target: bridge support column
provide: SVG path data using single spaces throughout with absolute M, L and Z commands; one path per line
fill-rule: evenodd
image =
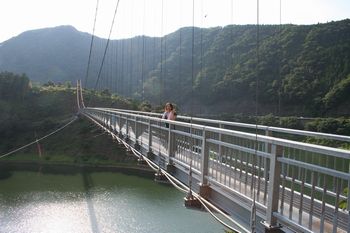
M 197 208 L 197 209 L 201 208 L 202 205 L 201 204 L 199 200 L 193 196 L 191 191 L 186 195 L 188 196 L 184 197 L 184 203 L 185 207 L 190 208 Z
M 265 227 L 265 232 L 282 232 L 279 225 L 277 225 L 277 219 L 273 214 L 274 212 L 278 212 L 279 194 L 280 177 L 281 171 L 281 164 L 278 160 L 278 156 L 280 158 L 283 153 L 283 147 L 276 145 L 272 145 L 271 148 L 270 171 L 269 179 L 268 194 L 267 206 L 266 217 L 266 221 L 262 223 Z
M 169 184 L 169 182 L 165 175 L 162 173 L 160 169 L 158 169 L 158 170 L 155 174 L 155 178 L 154 180 L 159 183 L 162 183 Z
M 210 197 L 211 191 L 210 185 L 208 184 L 203 184 L 199 183 L 199 192 L 200 196 L 201 196 L 206 199 Z

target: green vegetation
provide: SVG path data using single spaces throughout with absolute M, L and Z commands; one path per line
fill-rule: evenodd
M 339 207 L 344 210 L 347 208 L 347 199 L 345 200 L 343 200 L 339 202 Z M 343 192 L 344 196 L 348 197 L 346 196 L 348 196 L 349 188 L 347 188 L 349 187 L 345 188 Z
M 0 106 L 2 110 L 0 113 L 0 153 L 1 155 L 44 136 L 65 124 L 77 113 L 76 101 L 76 90 L 68 83 L 61 85 L 56 85 L 51 82 L 46 84 L 41 87 L 32 87 L 28 78 L 24 75 L 18 75 L 7 73 L 0 73 L 0 87 L 1 91 Z M 33 161 L 49 163 L 90 164 L 90 165 L 103 164 L 134 164 L 135 162 L 131 156 L 127 156 L 124 149 L 117 144 L 107 135 L 98 129 L 89 121 L 85 119 L 78 119 L 78 120 L 60 132 L 40 142 L 40 147 L 43 154 L 39 157 L 38 145 L 36 144 L 26 149 L 2 159 L 12 161 Z M 120 108 L 126 107 L 134 110 L 138 103 L 127 100 L 117 96 L 107 95 L 106 93 L 87 91 L 86 95 L 87 100 L 100 106 L 104 106 Z
M 108 51 L 106 60 L 99 84 L 101 89 L 109 88 L 110 92 L 133 98 L 145 98 L 153 104 L 167 101 L 174 102 L 185 112 L 219 115 L 223 113 L 255 115 L 255 88 L 258 84 L 258 109 L 259 115 L 271 114 L 281 116 L 330 117 L 350 116 L 350 23 L 350 19 L 314 25 L 261 25 L 259 30 L 260 34 L 259 49 L 259 64 L 257 64 L 256 37 L 257 25 L 231 25 L 224 27 L 194 28 L 193 81 L 192 76 L 192 27 L 183 28 L 162 38 L 153 38 L 140 36 L 129 39 L 111 41 L 109 47 L 112 51 Z M 81 33 L 69 26 L 56 27 L 58 28 L 29 31 L 0 45 L 0 70 L 8 70 L 20 73 L 25 72 L 37 82 L 45 83 L 50 80 L 63 83 L 84 75 L 91 37 L 85 33 Z M 83 86 L 94 87 L 106 39 L 95 38 L 96 45 L 90 71 L 91 79 Z

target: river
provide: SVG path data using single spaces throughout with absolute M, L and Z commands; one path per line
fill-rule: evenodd
M 156 183 L 150 177 L 114 172 L 71 172 L 63 174 L 35 171 L 12 171 L 2 171 L 0 178 L 0 233 L 7 233 L 108 233 L 183 233 L 224 233 L 224 227 L 214 220 L 207 212 L 185 208 L 183 204 L 184 194 L 169 186 Z

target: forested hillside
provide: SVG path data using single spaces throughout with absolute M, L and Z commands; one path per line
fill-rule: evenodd
M 206 29 L 196 28 L 183 28 L 162 38 L 138 37 L 130 39 L 111 41 L 103 67 L 98 88 L 103 89 L 107 88 L 124 96 L 147 99 L 153 103 L 171 101 L 176 103 L 182 112 L 208 114 L 234 113 L 255 114 L 256 88 L 258 92 L 258 115 L 271 113 L 275 115 L 318 116 L 350 116 L 350 92 L 350 19 L 341 21 L 312 25 L 261 25 L 259 29 L 259 48 L 257 52 L 257 27 L 253 25 L 233 25 Z M 26 32 L 0 45 L 0 70 L 5 70 L 28 74 L 35 81 L 46 82 L 50 80 L 62 82 L 85 78 L 91 36 L 77 31 L 73 27 L 66 26 Z M 90 68 L 87 82 L 83 85 L 94 88 L 101 63 L 106 40 L 95 37 Z M 194 47 L 192 48 L 192 35 L 194 35 Z
M 24 75 L 18 75 L 10 73 L 0 73 L 0 156 L 18 148 L 46 135 L 61 127 L 70 121 L 77 113 L 75 88 L 68 83 L 64 85 L 56 85 L 53 83 L 48 83 L 41 87 L 32 87 L 30 80 Z M 93 125 L 90 121 L 80 118 L 63 130 L 56 134 L 44 140 L 40 144 L 42 154 L 40 158 L 38 149 L 36 144 L 11 156 L 6 157 L 4 159 L 25 161 L 38 160 L 43 160 L 55 162 L 93 163 L 98 160 L 100 164 L 103 160 L 110 164 L 114 162 L 123 162 L 122 160 L 127 159 L 123 150 L 114 143 L 108 135 L 104 134 Z M 116 96 L 111 96 L 106 93 L 94 92 L 85 92 L 85 96 L 89 102 L 103 106 L 136 109 L 136 103 Z

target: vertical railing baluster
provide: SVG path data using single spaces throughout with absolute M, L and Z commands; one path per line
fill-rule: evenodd
M 312 230 L 312 223 L 314 207 L 315 190 L 316 181 L 315 177 L 317 177 L 317 173 L 316 173 L 313 171 L 312 170 L 311 177 L 311 185 L 312 183 L 311 192 L 310 204 L 309 219 L 309 229 Z
M 237 181 L 239 177 L 238 176 L 238 156 L 239 152 L 235 150 L 233 151 L 234 157 L 234 186 L 236 189 L 237 183 Z
M 134 129 L 135 133 L 135 143 L 138 143 L 138 129 L 137 125 L 138 127 L 137 120 L 137 116 L 135 115 L 134 121 L 135 119 L 134 123 L 135 131 Z
M 296 167 L 294 166 L 291 167 L 292 177 L 291 185 L 290 190 L 291 188 L 290 194 L 289 211 L 289 218 L 292 219 L 293 209 L 294 198 L 294 194 L 295 178 L 295 173 Z
M 324 228 L 325 212 L 325 208 L 326 200 L 327 188 L 326 175 L 324 175 L 323 182 L 323 188 L 322 197 L 321 214 L 320 229 L 320 233 L 323 233 L 324 232 Z
M 299 212 L 299 216 L 298 220 L 299 224 L 302 224 L 303 207 L 304 188 L 306 176 L 306 171 L 305 169 L 301 169 L 301 180 L 302 178 L 301 183 L 300 195 Z
M 348 192 L 347 199 L 347 207 L 348 217 L 348 221 L 347 232 L 350 232 L 350 178 L 347 183 L 348 183 L 348 187 L 347 185 L 348 190 L 346 191 L 348 191 L 347 194 Z M 350 174 L 350 161 L 348 161 L 349 165 L 348 173 L 349 172 Z
M 229 170 L 229 187 L 231 187 L 232 173 L 233 168 L 232 167 L 232 161 L 233 163 L 232 159 L 233 155 L 233 151 L 234 150 L 230 149 L 229 150 L 230 153 L 228 154 L 229 158 L 228 168 Z
M 336 192 L 336 189 L 339 188 L 335 185 L 334 185 L 337 181 L 336 182 L 336 178 L 334 175 L 333 180 L 333 191 Z M 336 165 L 336 163 L 337 159 L 333 157 L 333 168 L 331 169 L 336 170 L 337 170 Z
M 240 163 L 239 168 L 240 166 L 239 179 L 239 191 L 241 194 L 242 190 L 242 180 L 243 170 L 242 172 L 243 168 L 243 154 L 242 156 L 243 152 L 241 151 L 239 151 L 240 159 Z
M 280 208 L 280 212 L 282 216 L 284 212 L 284 203 L 286 183 L 286 170 L 287 164 L 282 164 L 282 172 L 283 176 L 282 181 L 282 188 L 281 195 Z M 266 204 L 265 200 L 264 199 L 264 204 Z M 266 183 L 268 182 L 266 181 L 265 181 Z
M 340 200 L 339 197 L 341 192 L 340 187 L 340 178 L 336 178 L 335 183 L 335 189 L 336 195 L 334 207 L 333 224 L 333 233 L 335 233 L 337 232 L 338 222 L 338 217 L 339 201 Z
M 257 174 L 256 172 L 257 178 L 257 190 L 256 194 L 257 192 L 256 196 L 257 194 L 257 200 L 259 203 L 260 197 L 260 186 L 261 178 L 260 174 L 262 162 L 260 156 L 255 155 L 257 156 L 256 160 L 257 158 Z

